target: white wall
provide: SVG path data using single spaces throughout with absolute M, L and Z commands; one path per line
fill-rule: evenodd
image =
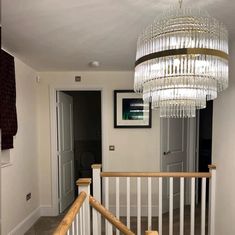
M 133 72 L 49 72 L 47 73 L 40 73 L 40 80 L 38 98 L 39 124 L 39 150 L 40 157 L 39 161 L 40 175 L 40 191 L 41 205 L 45 205 L 45 207 L 50 207 L 52 204 L 51 175 L 50 136 L 49 87 L 51 86 L 73 88 L 86 88 L 90 89 L 95 88 L 102 88 L 103 108 L 103 129 L 104 141 L 103 162 L 104 170 L 117 171 L 159 171 L 160 167 L 160 119 L 157 111 L 153 111 L 153 121 L 151 129 L 113 129 L 113 90 L 118 89 L 133 89 Z M 75 75 L 82 75 L 82 82 L 78 83 L 73 82 Z M 108 151 L 108 145 L 115 145 L 115 151 L 113 152 Z
M 230 80 L 229 89 L 222 93 L 214 103 L 213 126 L 213 163 L 216 163 L 217 167 L 216 200 L 216 235 L 222 234 L 231 235 L 235 234 L 235 165 L 235 43 L 231 46 L 230 55 Z
M 10 153 L 10 160 L 13 165 L 2 168 L 1 196 L 2 228 L 2 235 L 11 234 L 15 234 L 19 235 L 23 234 L 28 227 L 39 217 L 39 201 L 38 168 L 37 139 L 37 123 L 36 94 L 36 84 L 35 79 L 36 75 L 34 71 L 17 59 L 15 57 L 16 81 L 17 104 L 18 124 L 18 132 L 14 140 L 14 149 L 7 151 L 8 152 L 3 151 L 2 154 L 6 154 Z M 32 193 L 32 198 L 26 203 L 26 194 L 30 192 Z

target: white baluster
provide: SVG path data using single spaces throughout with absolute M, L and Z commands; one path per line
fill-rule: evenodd
M 90 212 L 89 199 L 90 191 L 90 187 L 91 179 L 87 178 L 80 178 L 77 182 L 78 189 L 78 193 L 85 192 L 87 193 L 87 196 L 85 200 L 81 209 L 83 210 L 82 216 L 83 218 L 83 228 L 85 233 L 83 234 L 90 234 L 90 219 L 91 221 Z
M 106 209 L 110 210 L 109 209 L 109 177 L 105 177 L 105 205 Z M 107 235 L 113 234 L 112 233 L 112 226 L 106 219 L 105 222 L 105 230 Z
M 190 222 L 191 220 L 190 225 L 190 235 L 194 235 L 195 231 L 195 178 L 192 178 L 191 181 L 191 209 L 190 209 L 191 211 Z
M 202 188 L 201 203 L 201 235 L 205 235 L 205 221 L 206 205 L 206 178 L 202 178 Z
M 84 205 L 82 205 L 80 209 L 79 216 L 79 234 L 82 235 L 83 234 L 85 229 L 84 226 Z
M 77 213 L 74 218 L 74 222 L 73 220 L 74 224 L 74 235 L 75 235 L 79 234 L 77 232 L 77 223 L 76 219 Z
M 159 225 L 158 223 L 158 229 L 159 235 L 162 235 L 162 177 L 160 177 L 159 180 L 159 204 L 158 202 L 159 206 L 158 221 Z
M 86 230 L 87 232 L 86 227 L 86 221 L 85 210 L 85 206 L 83 203 L 81 210 L 82 208 L 82 215 L 81 213 L 82 219 L 82 227 L 83 231 L 82 234 L 86 234 Z
M 109 235 L 113 235 L 113 229 L 112 225 L 108 220 L 107 222 L 108 230 L 107 234 Z
M 94 164 L 90 167 L 92 167 L 92 173 L 93 191 L 93 195 L 96 200 L 101 203 L 101 175 L 100 177 L 101 169 L 101 164 Z M 101 215 L 98 213 L 96 212 L 92 214 L 93 218 L 93 233 L 95 230 L 95 234 L 100 235 L 101 235 Z M 94 225 L 94 222 L 98 224 L 96 225 Z
M 137 177 L 137 235 L 141 235 L 141 178 L 139 177 Z
M 148 230 L 152 230 L 152 184 L 151 177 L 148 177 Z
M 67 235 L 71 235 L 71 229 L 70 227 L 66 234 Z
M 120 183 L 119 181 L 119 177 L 116 177 L 116 216 L 119 220 L 120 218 L 120 208 L 119 210 L 120 206 L 120 202 L 119 183 Z M 119 235 L 120 233 L 120 232 L 117 228 L 116 230 L 116 235 Z
M 182 176 L 180 179 L 180 235 L 183 235 L 184 233 L 184 179 Z
M 80 223 L 79 230 L 79 234 L 82 235 L 84 230 L 83 227 L 83 204 L 81 208 L 80 207 L 79 218 L 79 225 Z
M 75 220 L 74 222 L 73 220 L 72 224 L 71 228 L 72 226 L 71 230 L 71 234 L 74 235 L 75 235 Z
M 75 218 L 76 224 L 76 235 L 79 235 L 79 218 L 80 210 L 78 214 L 77 213 Z
M 209 193 L 210 191 L 209 198 L 209 216 L 208 233 L 210 235 L 214 235 L 215 233 L 215 208 L 216 186 L 216 166 L 212 165 L 213 166 L 209 166 L 211 175 L 210 182 L 210 188 Z
M 126 207 L 127 211 L 127 226 L 130 230 L 130 177 L 127 177 L 126 180 L 126 189 L 127 193 L 126 197 L 127 195 L 126 201 L 127 199 L 127 209 Z
M 170 193 L 169 198 L 169 235 L 173 235 L 173 177 L 170 177 L 169 182 L 170 183 L 169 188 L 169 195 Z
M 93 235 L 99 235 L 99 225 L 98 220 L 99 216 L 98 218 L 99 213 L 93 208 L 92 207 L 92 211 L 93 223 L 93 227 L 92 225 L 93 229 Z

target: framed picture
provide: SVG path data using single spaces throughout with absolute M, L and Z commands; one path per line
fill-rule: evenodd
M 142 94 L 135 93 L 133 90 L 115 90 L 114 93 L 114 127 L 117 128 L 151 128 L 151 104 L 144 104 L 142 97 Z

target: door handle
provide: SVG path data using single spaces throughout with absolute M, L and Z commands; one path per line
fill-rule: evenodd
M 168 151 L 163 153 L 165 155 L 167 155 L 171 153 L 171 151 Z

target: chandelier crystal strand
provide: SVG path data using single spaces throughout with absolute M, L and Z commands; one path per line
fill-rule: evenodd
M 160 117 L 195 117 L 197 109 L 206 108 L 206 100 L 211 100 L 217 98 L 217 93 L 227 88 L 228 84 L 228 33 L 224 25 L 220 23 L 206 12 L 197 8 L 190 8 L 182 7 L 182 1 L 179 1 L 180 7 L 175 7 L 171 8 L 165 12 L 152 23 L 138 38 L 137 46 L 134 88 L 136 92 L 143 93 L 144 102 L 152 102 L 152 108 L 160 108 Z

